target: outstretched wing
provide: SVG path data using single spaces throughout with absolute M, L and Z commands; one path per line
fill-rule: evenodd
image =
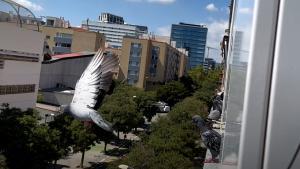
M 112 126 L 111 124 L 103 119 L 100 114 L 99 115 L 96 111 L 94 112 L 90 112 L 89 115 L 94 123 L 98 126 L 105 130 L 109 132 L 112 132 L 113 131 Z
M 91 108 L 95 108 L 102 100 L 105 93 L 109 88 L 111 84 L 112 80 L 113 71 L 117 69 L 119 63 L 118 58 L 114 55 L 110 54 L 110 55 L 106 54 L 100 49 L 94 56 L 87 67 L 78 81 L 75 88 L 75 92 L 73 97 L 72 104 L 82 105 Z

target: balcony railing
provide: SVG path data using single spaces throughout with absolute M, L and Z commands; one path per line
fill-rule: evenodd
M 3 22 L 11 24 L 14 24 L 20 27 L 31 30 L 39 31 L 39 25 L 41 24 L 42 20 L 43 19 L 37 19 L 33 13 L 30 10 L 23 6 L 13 1 L 9 0 L 0 0 L 0 23 Z

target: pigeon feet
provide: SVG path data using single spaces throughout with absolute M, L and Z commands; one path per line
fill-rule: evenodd
M 206 163 L 219 163 L 219 159 L 215 159 L 211 158 L 209 159 L 207 159 L 203 162 Z

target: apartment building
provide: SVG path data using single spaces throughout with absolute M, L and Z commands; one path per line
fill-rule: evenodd
M 185 68 L 185 64 L 183 63 L 187 61 L 186 53 L 182 52 L 168 44 L 168 43 L 156 41 L 152 39 L 141 39 L 130 37 L 124 37 L 123 42 L 122 50 L 122 54 L 120 58 L 120 65 L 118 79 L 123 81 L 127 81 L 129 85 L 130 84 L 140 88 L 147 89 L 151 88 L 158 84 L 164 83 L 168 81 L 176 79 L 184 74 Z
M 46 20 L 44 24 L 45 26 L 52 27 L 68 28 L 71 27 L 70 22 L 64 19 L 64 17 L 60 17 L 60 18 L 49 16 L 44 17 L 46 18 Z
M 93 21 L 88 19 L 83 21 L 81 27 L 90 31 L 93 31 L 103 33 L 105 36 L 107 44 L 108 42 L 109 47 L 116 48 L 121 48 L 122 46 L 122 41 L 124 36 L 138 37 L 144 34 L 148 34 L 148 27 L 144 26 L 125 24 L 123 19 L 122 17 L 106 13 L 102 13 L 102 14 L 99 21 Z
M 45 36 L 45 49 L 47 49 L 50 53 L 48 54 L 53 55 L 71 53 L 83 51 L 88 51 L 93 52 L 98 50 L 101 46 L 102 45 L 104 45 L 105 41 L 104 35 L 100 33 L 88 31 L 81 28 L 68 28 L 60 27 L 42 26 L 41 29 L 40 27 L 41 31 Z

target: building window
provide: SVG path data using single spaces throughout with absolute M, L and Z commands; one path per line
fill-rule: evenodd
M 69 43 L 55 43 L 55 46 L 58 47 L 64 47 L 71 48 L 71 44 Z
M 35 84 L 30 84 L 28 85 L 1 85 L 0 88 L 0 95 L 16 94 L 27 93 L 31 93 L 35 92 Z
M 0 60 L 0 69 L 4 69 L 4 60 Z
M 57 32 L 56 35 L 56 37 L 67 38 L 72 38 L 72 34 L 65 33 L 61 33 Z
M 46 23 L 48 27 L 49 26 L 54 26 L 54 20 L 47 19 Z
M 149 68 L 150 75 L 151 77 L 155 77 L 156 75 L 156 70 L 159 56 L 160 50 L 160 48 L 156 46 L 153 46 L 152 48 L 151 59 L 150 70 Z
M 139 79 L 140 61 L 142 50 L 142 45 L 139 43 L 131 43 L 130 53 L 129 58 L 129 66 L 135 66 L 133 67 L 129 67 L 128 72 L 128 76 L 130 76 L 129 80 L 128 81 L 129 84 L 133 84 L 137 82 L 136 78 L 137 79 Z
M 132 43 L 131 45 L 130 54 L 131 56 L 129 57 L 142 57 L 140 56 L 142 51 L 142 47 L 140 43 Z

